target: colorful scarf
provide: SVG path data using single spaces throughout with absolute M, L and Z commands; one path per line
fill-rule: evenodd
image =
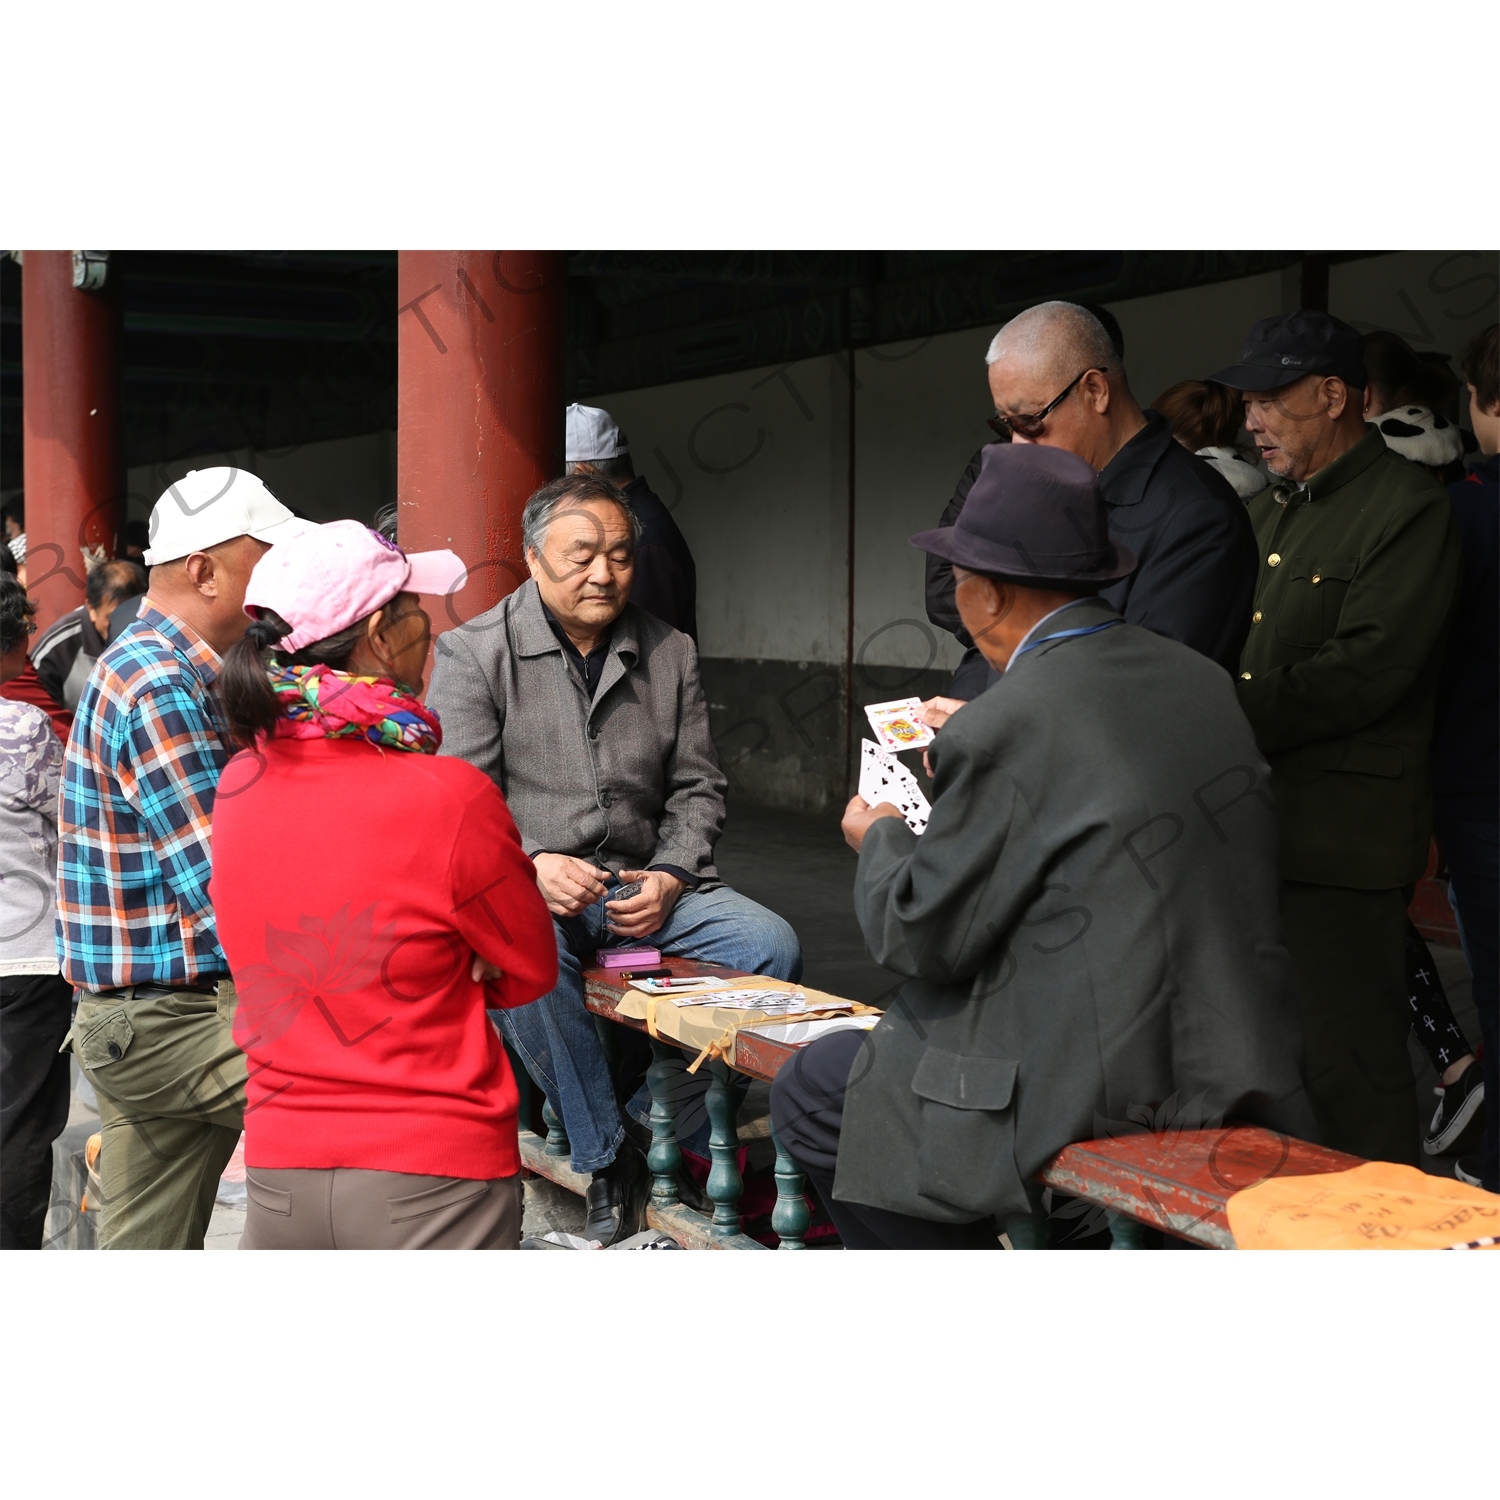
M 276 736 L 304 739 L 358 737 L 378 746 L 436 754 L 443 735 L 436 715 L 390 679 L 354 675 L 320 664 L 312 666 L 284 666 L 272 671 L 271 684 L 281 704 L 284 716 L 276 723 Z

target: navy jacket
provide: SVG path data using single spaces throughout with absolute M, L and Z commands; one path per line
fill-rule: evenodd
M 636 545 L 634 577 L 629 602 L 697 641 L 695 563 L 686 541 L 667 508 L 640 476 L 624 487 L 624 495 L 644 527 Z
M 1191 647 L 1234 674 L 1249 628 L 1259 556 L 1245 506 L 1219 472 L 1173 440 L 1170 424 L 1158 412 L 1146 411 L 1146 426 L 1119 451 L 1099 476 L 1112 539 L 1130 548 L 1140 560 L 1136 572 L 1100 594 L 1130 622 Z M 957 622 L 951 565 L 928 559 L 928 617 L 972 647 Z M 973 649 L 954 675 L 955 696 L 973 697 L 997 678 Z M 971 461 L 939 524 L 952 526 L 979 470 L 983 450 Z
M 1463 571 L 1457 608 L 1440 681 L 1432 760 L 1433 795 L 1451 817 L 1492 820 L 1500 819 L 1500 577 L 1500 456 L 1491 456 L 1465 479 L 1449 486 L 1461 540 Z

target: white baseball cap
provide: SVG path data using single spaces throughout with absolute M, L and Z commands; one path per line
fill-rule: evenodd
M 629 453 L 629 442 L 607 411 L 575 403 L 567 407 L 565 462 L 590 462 L 617 457 Z
M 288 539 L 312 523 L 302 521 L 273 496 L 260 477 L 229 466 L 191 471 L 162 494 L 151 512 L 148 534 L 149 546 L 142 556 L 147 567 L 166 563 L 244 535 L 272 544 Z

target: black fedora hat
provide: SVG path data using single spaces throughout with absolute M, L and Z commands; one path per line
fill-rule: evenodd
M 1134 553 L 1108 537 L 1106 510 L 1094 471 L 1081 457 L 1060 448 L 1025 443 L 994 444 L 984 449 L 983 464 L 954 526 L 920 532 L 909 539 L 918 548 L 960 566 L 1027 587 L 1042 588 L 1107 584 L 1129 575 L 1138 565 Z

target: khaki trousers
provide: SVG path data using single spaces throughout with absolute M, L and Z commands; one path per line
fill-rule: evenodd
M 222 1171 L 230 1159 L 243 1125 L 247 1063 L 231 1036 L 235 991 L 226 980 L 216 996 L 186 990 L 151 997 L 81 995 L 72 1032 L 73 1050 L 99 1098 L 102 1138 L 100 1165 L 102 1196 L 99 1242 L 102 1249 L 202 1249 Z
M 1307 1087 L 1327 1146 L 1366 1158 L 1416 1166 L 1418 1159 L 1419 1115 L 1414 1076 L 1407 1043 L 1411 1022 L 1405 982 L 1404 949 L 1407 897 L 1402 890 L 1363 890 L 1286 881 L 1281 887 L 1281 913 L 1304 1037 Z
M 248 1213 L 239 1248 L 247 1249 L 517 1249 L 523 1208 L 520 1177 L 474 1180 L 357 1169 L 247 1169 Z

